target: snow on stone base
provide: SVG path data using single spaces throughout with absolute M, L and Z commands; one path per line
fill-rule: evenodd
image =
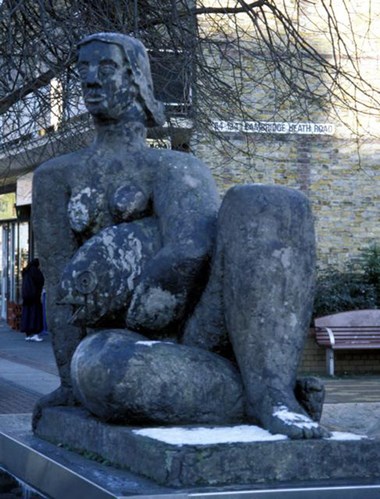
M 148 437 L 169 444 L 181 446 L 184 445 L 204 445 L 230 443 L 242 443 L 272 441 L 286 440 L 289 438 L 284 435 L 278 434 L 274 435 L 259 427 L 252 425 L 242 425 L 230 427 L 168 427 L 148 428 L 133 430 L 136 435 Z M 345 432 L 332 432 L 332 436 L 328 440 L 360 440 L 368 437 Z

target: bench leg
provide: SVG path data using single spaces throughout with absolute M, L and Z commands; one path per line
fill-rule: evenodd
M 333 349 L 329 348 L 327 348 L 326 353 L 326 362 L 327 372 L 330 376 L 334 376 L 334 353 Z

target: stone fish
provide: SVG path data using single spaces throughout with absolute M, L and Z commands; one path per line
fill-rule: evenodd
M 134 290 L 144 267 L 158 251 L 161 246 L 157 219 L 152 217 L 137 221 L 110 226 L 95 235 L 79 248 L 65 268 L 61 280 L 61 295 L 58 303 L 74 305 L 74 312 L 70 322 L 77 326 L 98 326 L 104 319 L 111 320 L 124 320 L 124 313 L 129 303 Z

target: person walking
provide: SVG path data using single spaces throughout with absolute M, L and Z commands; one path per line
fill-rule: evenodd
M 41 298 L 44 282 L 44 277 L 39 267 L 39 260 L 37 258 L 30 261 L 26 268 L 22 271 L 22 296 L 23 302 L 22 307 L 21 330 L 26 334 L 25 341 L 41 342 L 43 339 L 40 335 L 43 329 L 43 308 Z

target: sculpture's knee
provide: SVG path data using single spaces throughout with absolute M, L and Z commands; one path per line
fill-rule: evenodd
M 226 194 L 220 210 L 218 231 L 230 233 L 233 228 L 235 233 L 241 232 L 251 238 L 260 236 L 265 238 L 274 236 L 278 238 L 299 238 L 302 234 L 302 238 L 314 244 L 314 236 L 313 219 L 308 198 L 298 191 L 280 186 L 272 186 L 256 184 L 249 184 L 232 187 Z

